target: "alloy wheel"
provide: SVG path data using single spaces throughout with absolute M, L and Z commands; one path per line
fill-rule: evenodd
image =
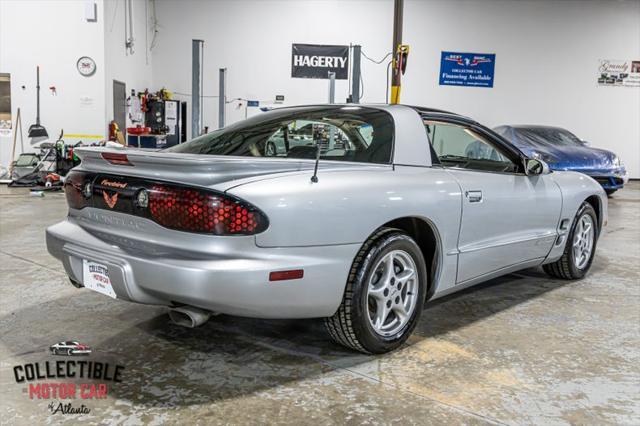
M 595 236 L 595 232 L 593 220 L 591 216 L 587 214 L 583 214 L 579 219 L 574 232 L 573 245 L 573 257 L 576 268 L 583 269 L 588 264 L 593 248 Z
M 369 280 L 367 293 L 368 313 L 369 322 L 377 334 L 384 336 L 393 335 L 401 330 L 410 320 L 417 304 L 418 290 L 418 275 L 416 265 L 410 254 L 402 250 L 394 250 L 383 256 L 377 263 Z

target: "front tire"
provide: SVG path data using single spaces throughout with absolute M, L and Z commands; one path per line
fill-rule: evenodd
M 395 349 L 405 342 L 417 324 L 423 308 L 427 286 L 427 269 L 421 250 L 414 240 L 400 230 L 389 228 L 382 228 L 365 243 L 356 256 L 350 271 L 341 305 L 333 316 L 325 319 L 325 325 L 330 335 L 337 343 L 358 351 L 369 354 L 378 354 L 388 352 Z
M 571 227 L 562 257 L 554 263 L 543 265 L 545 272 L 554 277 L 569 280 L 582 279 L 591 267 L 599 234 L 598 219 L 595 211 L 591 204 L 584 202 L 578 210 Z

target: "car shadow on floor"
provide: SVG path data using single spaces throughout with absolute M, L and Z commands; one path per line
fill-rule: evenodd
M 138 331 L 149 336 L 158 344 L 158 351 L 165 351 L 160 382 L 170 385 L 173 393 L 188 389 L 188 393 L 171 399 L 181 405 L 187 405 L 237 397 L 321 375 L 340 368 L 351 368 L 376 358 L 348 350 L 332 342 L 325 330 L 321 320 L 263 320 L 233 317 L 222 315 L 214 318 L 198 329 L 187 329 L 173 325 L 164 314 L 137 325 Z M 540 270 L 529 270 L 496 279 L 429 303 L 425 308 L 412 340 L 435 338 L 534 299 L 566 285 L 570 281 L 552 280 Z M 116 392 L 120 398 L 137 398 L 134 402 L 155 405 L 160 403 L 157 390 L 150 394 L 142 389 L 122 389 Z M 153 388 L 161 388 L 162 383 L 158 383 Z
M 12 339 L 25 350 L 16 357 L 25 360 L 50 356 L 29 352 L 33 345 L 47 347 L 57 339 L 51 337 L 67 326 L 67 333 L 81 332 L 91 338 L 86 342 L 95 349 L 90 360 L 112 362 L 125 366 L 122 383 L 112 385 L 111 395 L 138 405 L 157 407 L 185 406 L 231 399 L 320 376 L 342 368 L 353 367 L 376 358 L 347 350 L 332 342 L 320 320 L 262 320 L 219 315 L 194 330 L 171 324 L 164 308 L 142 306 L 108 300 L 99 295 L 80 290 L 72 299 L 57 299 L 14 312 L 0 321 L 13 321 L 16 335 L 21 324 L 30 324 L 38 332 L 29 339 L 29 347 L 15 335 Z M 411 341 L 434 338 L 488 317 L 566 285 L 568 281 L 552 280 L 539 270 L 528 270 L 496 279 L 427 304 Z M 35 317 L 40 321 L 35 328 L 32 322 Z

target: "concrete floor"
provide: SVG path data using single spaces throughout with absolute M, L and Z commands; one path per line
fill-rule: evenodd
M 610 199 L 610 221 L 599 244 L 593 268 L 587 278 L 577 282 L 552 280 L 539 270 L 526 270 L 428 304 L 410 343 L 392 354 L 369 357 L 349 352 L 331 342 L 320 321 L 266 321 L 219 316 L 197 330 L 183 329 L 169 323 L 165 309 L 121 302 L 69 285 L 61 265 L 47 254 L 44 242 L 44 227 L 63 219 L 67 210 L 61 194 L 40 198 L 30 197 L 25 190 L 0 189 L 0 405 L 1 423 L 21 424 L 71 422 L 147 424 L 187 422 L 195 424 L 462 424 L 640 424 L 640 184 L 636 181 Z M 48 401 L 31 401 L 13 378 L 12 366 L 54 358 L 46 352 L 50 344 L 74 338 L 95 348 L 91 358 L 125 365 L 124 382 L 113 387 L 107 400 L 84 402 L 92 411 L 84 416 L 49 414 Z

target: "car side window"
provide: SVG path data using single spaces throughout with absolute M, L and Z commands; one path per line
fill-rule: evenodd
M 443 166 L 485 171 L 502 172 L 509 172 L 514 173 L 518 171 L 517 165 L 506 156 L 492 143 L 469 127 L 450 123 L 426 121 L 425 125 L 432 147 Z

